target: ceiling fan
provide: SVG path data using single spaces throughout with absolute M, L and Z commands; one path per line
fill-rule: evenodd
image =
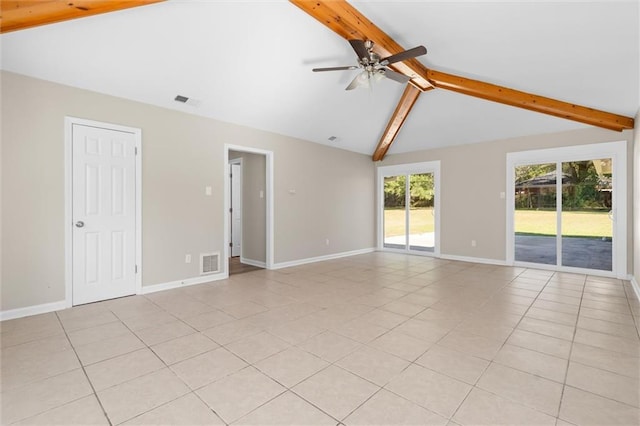
M 322 71 L 364 68 L 364 77 L 356 76 L 369 82 L 371 78 L 378 78 L 373 53 L 380 59 L 377 68 L 384 68 L 384 75 L 397 81 L 394 74 L 400 74 L 406 77 L 407 84 L 398 104 L 385 129 L 372 157 L 374 161 L 382 160 L 396 137 L 420 94 L 436 89 L 443 89 L 500 103 L 608 129 L 618 131 L 634 128 L 634 118 L 624 116 L 542 96 L 428 68 L 414 58 L 424 53 L 418 52 L 413 56 L 409 55 L 398 60 L 395 56 L 414 51 L 422 46 L 406 51 L 394 40 L 345 0 L 288 0 L 337 34 L 350 42 L 358 40 L 358 48 L 352 44 L 359 58 L 358 66 L 321 69 Z M 371 41 L 370 47 L 364 55 L 359 52 L 361 40 Z M 372 61 L 371 72 L 366 70 Z M 359 59 L 366 59 L 366 66 Z
M 358 57 L 358 66 L 345 66 L 321 68 L 314 68 L 312 72 L 336 71 L 362 69 L 363 71 L 356 76 L 346 88 L 346 90 L 352 90 L 359 87 L 370 87 L 371 80 L 378 81 L 385 77 L 400 83 L 406 84 L 412 78 L 388 68 L 389 65 L 426 54 L 428 50 L 423 46 L 418 46 L 383 58 L 373 50 L 374 42 L 370 40 L 349 39 L 349 42 Z

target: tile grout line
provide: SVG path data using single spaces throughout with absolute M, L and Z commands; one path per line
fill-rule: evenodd
M 634 325 L 636 329 L 636 335 L 640 340 L 640 331 L 638 327 L 638 319 L 632 306 L 631 301 L 629 296 L 629 292 L 623 281 L 622 286 L 623 284 L 623 291 L 624 291 L 631 317 L 632 317 Z M 631 293 L 633 294 L 635 300 L 635 293 L 633 289 L 631 289 Z
M 571 363 L 571 357 L 575 341 L 575 337 L 577 333 L 578 329 L 578 323 L 580 319 L 580 312 L 582 308 L 582 302 L 584 298 L 584 294 L 586 285 L 588 279 L 588 275 L 585 275 L 585 277 L 582 288 L 582 293 L 580 299 L 580 303 L 578 306 L 578 310 L 574 326 L 574 331 L 572 337 L 571 343 L 567 360 L 567 365 L 564 377 L 563 384 L 560 397 L 560 401 L 558 407 L 558 413 L 556 417 L 560 420 L 560 415 L 562 408 L 564 397 L 565 390 L 567 386 L 567 380 Z
M 73 343 L 69 337 L 68 333 L 61 320 L 57 311 L 55 311 L 56 317 L 60 324 L 64 332 L 66 339 L 68 340 L 71 347 L 72 348 L 84 375 L 91 388 L 93 395 L 97 401 L 102 411 L 110 426 L 113 426 L 113 422 L 108 415 L 104 407 L 102 402 L 98 396 L 96 390 L 87 373 L 85 367 L 82 362 L 79 356 Z
M 290 391 L 307 402 L 321 411 L 330 417 L 334 418 L 333 417 L 302 397 L 296 393 L 291 389 L 270 376 L 266 375 L 266 377 L 282 386 L 285 390 L 266 401 L 247 413 L 246 413 L 239 418 L 232 421 L 236 422 L 265 405 L 272 401 L 281 396 L 285 393 Z M 210 410 L 227 425 L 230 424 L 220 415 L 201 398 L 197 391 L 198 390 L 208 386 L 233 374 L 234 374 L 238 371 L 228 374 L 202 386 L 196 389 L 192 389 L 189 385 L 186 386 L 190 389 L 190 393 L 192 393 Z M 220 348 L 237 357 L 247 364 L 247 365 L 239 370 L 240 371 L 248 368 L 252 368 L 256 370 L 262 374 L 265 374 L 256 366 L 254 364 L 243 358 L 227 348 L 227 345 L 235 342 L 242 339 L 242 338 L 233 341 L 223 345 L 210 338 L 207 336 L 205 336 L 220 346 L 216 349 Z M 157 355 L 150 346 L 147 345 L 148 349 L 149 349 L 164 363 L 167 368 L 173 372 L 168 364 Z M 203 354 L 201 353 L 182 360 L 171 365 L 177 364 L 184 361 L 197 357 Z M 275 353 L 269 356 L 276 355 L 289 348 L 286 348 L 282 350 Z M 170 313 L 163 308 L 152 301 L 157 306 L 164 311 Z M 245 336 L 244 338 L 251 337 L 260 333 L 256 333 L 249 336 Z M 198 331 L 196 328 L 196 332 L 202 333 L 205 331 Z M 135 417 L 141 416 L 146 413 L 142 413 Z M 216 307 L 213 307 L 217 310 L 224 312 Z M 165 405 L 173 401 L 170 401 L 160 406 Z M 264 307 L 271 311 L 272 308 Z M 245 318 L 239 319 L 235 318 L 236 321 L 240 320 Z M 182 321 L 182 319 L 178 318 L 178 320 Z M 266 333 L 266 330 L 261 331 Z M 300 303 L 305 303 L 303 302 L 297 301 Z M 171 339 L 167 341 L 174 340 L 175 339 Z M 329 365 L 326 367 L 324 368 L 329 368 Z M 252 314 L 247 317 L 253 316 Z M 215 326 L 209 328 L 215 328 Z M 175 399 L 181 398 L 181 396 Z M 178 377 L 181 381 L 183 380 Z M 259 313 L 254 314 L 258 315 Z M 325 369 L 319 370 L 321 371 Z M 309 378 L 305 378 L 305 380 Z
M 476 386 L 479 381 L 484 374 L 491 365 L 493 361 L 489 359 L 489 363 L 487 365 L 479 375 L 475 382 L 471 387 L 469 391 L 458 405 L 454 411 L 448 421 L 454 421 L 453 419 L 458 412 L 467 400 L 470 395 L 474 389 L 481 389 Z M 522 272 L 512 279 L 506 284 L 499 289 L 502 289 L 506 287 L 516 279 L 522 275 L 527 269 L 525 268 Z M 505 345 L 509 337 L 504 341 L 503 346 Z M 524 318 L 524 313 L 521 317 L 521 319 Z M 512 331 L 510 335 L 514 332 Z M 515 327 L 512 328 L 515 330 Z
M 142 349 L 148 349 L 163 365 L 168 370 L 189 389 L 188 393 L 179 396 L 163 403 L 144 412 L 140 413 L 133 417 L 125 420 L 123 422 L 139 417 L 153 410 L 166 405 L 179 399 L 192 392 L 196 397 L 200 398 L 181 378 L 177 376 L 166 362 L 145 342 L 140 339 L 136 333 L 114 312 L 109 307 L 105 306 L 105 308 L 110 312 L 117 318 L 117 322 L 119 322 L 142 343 L 145 347 L 111 357 L 105 359 L 94 363 L 89 365 L 94 365 L 99 363 L 117 358 L 123 356 L 128 355 Z M 88 380 L 101 407 L 111 426 L 113 425 L 104 408 L 100 399 L 97 394 L 97 392 L 94 387 L 83 366 L 83 370 Z M 161 370 L 155 370 L 139 376 L 138 376 L 117 384 L 111 386 L 107 389 L 127 383 L 142 377 L 148 376 L 155 373 Z M 156 306 L 161 310 L 166 313 L 174 317 L 178 321 L 185 323 L 181 319 L 172 314 L 154 301 L 149 299 L 145 297 L 145 299 Z M 219 418 L 221 418 L 214 410 L 209 407 L 214 414 Z M 190 359 L 197 356 L 202 354 L 198 354 L 191 357 L 187 359 Z M 174 340 L 176 338 L 167 340 L 167 341 Z M 195 329 L 187 324 L 185 325 L 189 326 L 195 330 Z M 81 365 L 83 364 L 79 359 Z M 198 332 L 196 329 L 196 334 Z M 69 338 L 70 344 L 71 342 Z M 74 351 L 75 353 L 75 346 Z
M 371 342 L 380 337 L 386 335 L 412 319 L 422 321 L 416 318 L 415 317 L 430 309 L 432 309 L 431 306 L 416 305 L 422 308 L 420 311 L 411 316 L 406 318 L 402 322 L 387 330 L 382 334 L 363 343 L 362 341 L 353 339 L 331 329 L 325 329 L 320 333 L 331 332 L 335 333 L 346 339 L 354 341 L 358 344 L 357 348 L 319 370 L 317 372 L 295 384 L 290 387 L 284 386 L 277 380 L 271 377 L 258 368 L 256 364 L 262 360 L 253 363 L 247 362 L 247 366 L 242 368 L 252 367 L 259 371 L 273 381 L 282 385 L 285 390 L 261 405 L 255 408 L 251 411 L 243 415 L 240 419 L 260 408 L 289 391 L 306 401 L 312 406 L 324 413 L 324 411 L 315 405 L 293 391 L 292 388 L 325 370 L 331 366 L 334 366 L 341 369 L 344 369 L 336 363 L 358 350 L 365 348 L 371 348 L 385 353 L 391 356 L 397 357 L 397 355 L 388 352 L 382 349 L 379 349 L 371 346 Z M 387 287 L 387 285 L 395 285 L 409 278 L 404 276 L 402 278 L 389 284 L 389 283 L 377 286 L 375 291 L 389 289 L 404 293 L 404 295 L 396 298 L 389 302 L 377 307 L 369 307 L 371 308 L 368 312 L 359 315 L 346 321 L 346 323 L 358 320 L 362 320 L 362 317 L 366 315 L 370 312 L 378 310 L 393 313 L 392 311 L 387 311 L 382 307 L 395 302 L 396 302 L 405 297 L 414 294 L 418 294 L 418 292 L 434 284 L 443 283 L 447 280 L 444 279 L 436 280 L 418 288 L 412 289 L 408 289 L 411 291 L 397 289 L 392 287 Z M 400 373 L 413 365 L 430 370 L 448 377 L 448 375 L 421 365 L 416 362 L 419 358 L 432 349 L 432 348 L 453 331 L 461 324 L 458 324 L 437 340 L 434 342 L 429 342 L 430 347 L 424 351 L 413 360 L 407 360 L 403 358 L 399 358 L 409 363 Z M 377 394 L 379 394 L 382 389 L 392 392 L 385 388 L 391 381 L 391 380 L 382 386 L 378 385 L 363 377 L 345 368 L 346 371 L 355 376 L 375 385 L 378 389 L 349 413 L 345 417 L 342 421 L 345 419 L 351 415 Z M 515 325 L 509 335 L 510 336 L 515 332 L 516 328 L 525 317 L 527 313 L 533 306 L 536 300 L 544 300 L 538 298 L 549 284 L 554 274 L 553 273 L 534 299 L 532 303 L 530 303 L 524 313 L 520 315 L 520 320 Z M 584 281 L 580 300 L 581 302 L 578 309 L 578 313 L 574 325 L 574 331 L 567 363 L 570 363 L 571 351 L 573 349 L 575 337 L 577 330 L 577 323 L 579 319 L 582 306 L 582 301 L 585 291 Z M 286 341 L 288 346 L 280 351 L 270 355 L 264 359 L 280 354 L 280 353 L 290 348 L 296 348 L 317 358 L 319 357 L 312 353 L 310 353 L 300 347 L 300 342 L 293 344 Z M 97 397 L 97 393 L 85 370 L 85 366 L 80 362 L 80 365 L 93 391 L 93 393 L 100 404 L 103 413 L 111 425 L 111 421 L 107 416 L 101 401 Z M 492 298 L 496 296 L 498 292 L 506 287 L 511 283 L 519 276 L 526 272 L 529 268 L 526 268 L 518 274 L 515 278 L 511 278 L 511 280 L 498 289 L 492 292 L 494 294 L 480 305 L 483 306 L 489 302 Z M 317 283 L 322 285 L 335 281 L 348 280 L 348 275 L 343 274 L 339 276 L 331 277 L 326 281 Z M 204 299 L 187 294 L 189 298 L 205 304 L 215 310 L 225 312 L 219 308 L 204 301 Z M 416 278 L 431 271 L 436 270 L 440 267 L 436 267 L 425 271 L 419 272 L 413 271 L 409 277 Z M 198 399 L 214 413 L 217 414 L 204 400 L 202 400 L 196 392 L 197 389 L 191 389 L 187 386 L 190 390 L 186 395 L 189 393 L 193 393 Z M 459 279 L 464 278 L 464 274 L 469 272 L 470 267 L 449 272 L 454 275 L 462 274 Z M 63 326 L 62 328 L 66 337 L 69 341 L 77 359 L 80 361 L 79 357 L 75 347 L 71 342 L 67 331 Z M 489 360 L 489 362 L 474 384 L 471 385 L 471 389 L 475 388 L 477 383 L 490 365 L 495 362 L 493 360 Z M 560 400 L 559 409 L 561 405 L 565 387 L 571 387 L 566 384 L 566 380 L 568 373 L 568 367 L 565 373 L 565 379 L 564 379 L 562 392 Z M 299 317 L 295 317 L 292 319 L 287 319 L 284 324 L 292 322 L 309 316 L 313 314 L 313 313 L 307 313 Z M 202 333 L 207 330 L 202 330 L 202 331 L 191 326 L 181 318 L 175 317 L 177 321 L 184 323 L 191 328 L 195 329 L 195 333 Z M 156 306 L 158 306 L 161 311 L 173 316 L 170 312 L 161 306 L 160 306 L 153 300 L 144 298 Z M 265 313 L 277 308 L 279 307 L 268 307 L 263 305 L 259 302 L 256 302 L 254 299 L 250 299 L 250 301 L 266 308 Z M 128 325 L 116 315 L 119 320 L 125 327 L 129 331 L 140 340 L 141 340 L 134 331 L 130 329 Z M 456 409 L 450 418 L 452 418 L 464 403 L 471 392 L 468 392 L 465 397 Z M 185 359 L 181 359 L 178 363 L 200 356 L 205 353 L 210 352 L 206 351 L 189 357 Z M 170 401 L 168 401 L 158 406 L 146 411 L 147 412 L 170 403 L 184 396 L 183 395 Z M 219 345 L 219 348 L 225 349 L 228 352 L 241 359 L 244 359 L 231 351 L 224 345 Z M 171 368 L 171 365 L 175 365 L 176 363 L 170 365 L 160 358 L 161 362 L 163 363 L 164 367 L 170 370 L 175 374 Z M 330 305 L 325 307 L 319 307 L 319 310 L 314 312 L 320 312 L 328 310 L 332 307 Z M 145 348 L 150 350 L 156 357 L 158 356 L 149 345 L 143 342 Z M 131 351 L 124 354 L 117 355 L 108 359 L 99 361 L 100 362 L 115 358 L 120 356 L 129 354 L 135 351 Z M 307 287 L 303 286 L 300 287 L 285 283 L 281 284 L 291 286 L 303 290 Z M 363 282 L 353 281 L 358 287 L 364 284 Z M 291 298 L 297 301 L 291 303 L 308 303 L 294 298 Z M 503 348 L 509 338 L 508 336 L 502 343 L 501 348 Z M 291 297 L 284 294 L 273 292 L 275 294 L 284 297 Z M 260 332 L 265 332 L 271 335 L 271 333 L 266 329 L 264 329 Z M 402 267 L 398 267 L 396 272 L 402 272 Z M 263 280 L 271 280 L 271 278 L 264 276 Z M 219 343 L 207 336 L 204 336 L 211 340 L 217 344 Z M 413 402 L 400 395 L 398 395 L 402 399 Z M 332 291 L 338 291 L 342 287 L 337 287 Z M 61 322 L 60 317 L 56 314 L 58 322 Z M 317 334 L 305 340 L 306 341 L 314 338 Z M 179 336 L 166 341 L 170 341 L 179 338 Z M 135 418 L 145 414 L 141 413 L 134 417 Z M 247 316 L 249 317 L 261 314 L 259 313 Z M 371 323 L 367 321 L 367 324 L 376 325 L 375 323 Z M 425 407 L 422 407 L 431 412 L 433 411 Z M 359 297 L 360 296 L 355 296 L 348 300 Z M 386 329 L 387 327 L 378 325 L 378 326 Z M 109 307 L 108 310 L 115 314 Z M 348 269 L 347 265 L 342 269 Z M 238 321 L 241 319 L 234 319 L 233 321 Z M 389 272 L 389 274 L 394 274 L 395 272 Z M 628 296 L 627 298 L 627 304 L 629 304 Z M 551 323 L 556 323 L 553 321 L 548 321 Z M 549 336 L 542 334 L 540 335 L 549 337 Z M 334 417 L 326 413 L 326 414 L 333 418 Z M 633 310 L 631 310 L 632 316 L 633 314 Z M 417 406 L 421 406 L 420 404 L 416 404 Z M 407 303 L 414 304 L 409 302 L 403 302 Z M 423 340 L 418 338 L 418 340 L 425 341 Z M 246 284 L 244 281 L 242 285 Z M 369 292 L 365 294 L 372 294 Z M 636 331 L 638 328 L 636 324 Z M 476 333 L 469 333 L 474 335 Z M 610 399 L 610 398 L 603 397 L 603 398 Z M 210 351 L 214 350 L 218 348 L 215 348 Z M 395 395 L 398 394 L 391 392 Z M 338 421 L 341 425 L 342 422 Z M 446 266 L 445 264 L 440 266 Z M 304 272 L 302 269 L 300 272 Z M 320 275 L 322 272 L 318 272 Z M 437 300 L 443 300 L 441 298 Z M 560 418 L 557 415 L 556 418 Z M 203 386 L 208 386 L 209 384 Z M 620 401 L 612 400 L 618 402 Z M 478 336 L 485 337 L 480 335 Z M 332 293 L 330 292 L 326 294 Z M 240 420 L 238 419 L 234 421 Z M 458 379 L 452 378 L 458 380 Z
M 511 332 L 502 344 L 496 354 L 504 347 L 511 336 L 515 331 L 535 302 L 547 286 L 555 274 L 555 272 L 549 276 L 542 288 L 538 291 L 538 295 L 533 300 L 521 316 L 520 320 L 514 325 Z M 515 403 L 521 405 L 545 415 L 550 415 L 536 408 L 523 404 L 519 401 L 515 401 L 479 387 L 476 385 L 492 364 L 502 365 L 494 362 L 495 354 L 483 372 L 478 378 L 472 388 L 478 389 L 492 394 L 498 397 Z M 459 404 L 451 418 L 453 418 L 471 393 L 470 390 L 461 403 Z M 524 271 L 500 289 L 505 288 L 524 273 L 531 268 L 526 268 Z M 560 403 L 562 399 L 562 393 L 561 395 L 557 411 L 559 414 Z M 532 376 L 539 377 L 528 372 L 523 373 L 534 375 Z M 558 415 L 552 417 L 558 419 Z M 513 368 L 517 371 L 521 371 L 521 370 Z

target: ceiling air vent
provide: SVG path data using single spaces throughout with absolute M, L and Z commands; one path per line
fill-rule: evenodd
M 189 106 L 195 107 L 199 107 L 201 104 L 201 100 L 196 99 L 181 95 L 178 95 L 173 99 L 177 102 L 185 104 Z
M 201 253 L 200 257 L 201 275 L 206 275 L 220 272 L 220 264 L 219 259 L 220 261 L 219 251 L 214 253 Z

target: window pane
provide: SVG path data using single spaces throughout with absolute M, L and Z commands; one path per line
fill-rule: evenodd
M 556 265 L 557 261 L 557 245 L 556 241 L 557 229 L 556 196 L 556 163 L 519 166 L 515 168 L 515 212 L 514 217 L 515 239 L 515 261 Z
M 612 159 L 598 159 L 594 160 L 575 162 L 566 162 L 562 164 L 563 179 L 562 200 L 562 265 L 567 266 L 612 271 L 612 243 L 613 223 L 610 217 L 610 213 L 612 205 Z
M 410 249 L 413 250 L 433 252 L 435 245 L 434 233 L 435 229 L 434 224 L 435 220 L 434 213 L 434 173 L 410 174 L 410 198 L 409 241 Z
M 406 177 L 402 175 L 400 176 L 389 176 L 384 178 L 384 248 L 406 249 Z

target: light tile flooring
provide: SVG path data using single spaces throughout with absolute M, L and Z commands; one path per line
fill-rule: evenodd
M 103 424 L 382 425 L 529 424 L 533 425 L 640 424 L 640 344 L 638 333 L 640 306 L 628 281 L 527 269 L 491 266 L 385 253 L 376 253 L 275 271 L 262 270 L 239 275 L 225 281 L 93 304 L 1 323 L 1 424 Z

